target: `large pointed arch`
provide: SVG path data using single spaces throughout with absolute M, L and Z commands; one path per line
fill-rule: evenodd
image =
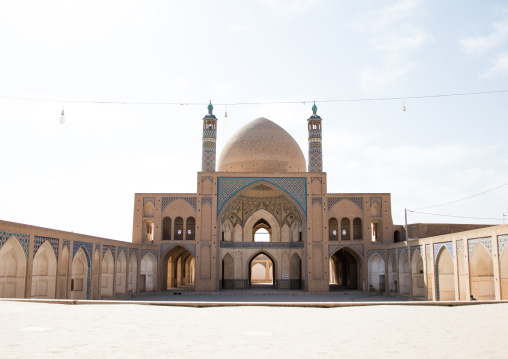
M 22 245 L 15 236 L 11 236 L 3 245 L 0 249 L 0 297 L 5 298 L 25 298 L 25 285 L 27 261 Z
M 50 299 L 54 299 L 56 296 L 56 285 L 57 259 L 54 250 L 49 241 L 45 241 L 38 249 L 34 257 L 32 272 L 32 281 L 31 298 Z
M 169 289 L 190 290 L 194 290 L 194 284 L 195 262 L 193 253 L 187 248 L 180 245 L 176 245 L 167 250 L 162 257 L 163 264 L 162 287 L 163 290 Z
M 258 257 L 265 256 L 271 263 L 271 269 L 268 269 L 269 271 L 271 270 L 271 277 L 266 278 L 271 280 L 273 287 L 276 283 L 277 267 L 277 263 L 274 256 L 269 253 L 268 251 L 264 250 L 258 250 L 254 254 L 250 256 L 246 262 L 248 266 L 247 270 L 248 276 L 248 283 L 250 287 L 254 284 L 252 278 L 253 274 L 252 270 L 253 264 L 256 265 L 255 261 Z
M 424 277 L 424 272 L 423 259 L 420 252 L 417 248 L 412 255 L 411 263 L 412 287 L 412 296 L 420 298 L 426 298 L 427 294 L 426 293 L 426 289 Z
M 470 283 L 471 295 L 478 300 L 495 300 L 494 281 L 494 275 L 493 262 L 489 252 L 482 242 L 478 242 L 469 259 L 470 263 Z
M 384 292 L 385 288 L 385 261 L 379 254 L 375 253 L 371 255 L 368 261 L 368 270 L 369 276 L 368 274 L 369 281 L 368 285 L 369 291 L 375 291 Z
M 157 266 L 157 260 L 152 253 L 149 252 L 144 255 L 141 260 L 140 269 L 140 291 L 145 292 L 151 292 L 156 290 Z
M 71 292 L 71 299 L 90 299 L 90 281 L 91 263 L 90 258 L 88 252 L 84 246 L 80 246 L 78 250 L 75 252 L 72 264 Z
M 455 285 L 454 280 L 455 272 L 453 263 L 453 259 L 449 251 L 445 246 L 441 246 L 437 255 L 436 260 L 435 267 L 435 271 L 436 293 L 438 301 L 455 301 Z
M 347 245 L 339 248 L 330 255 L 330 291 L 346 289 L 363 289 L 363 257 L 361 253 L 353 247 Z
M 115 262 L 110 248 L 108 248 L 104 254 L 102 259 L 101 278 L 101 297 L 114 297 L 114 289 L 113 284 L 115 269 Z

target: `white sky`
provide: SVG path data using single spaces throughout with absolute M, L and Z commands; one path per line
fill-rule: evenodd
M 72 100 L 143 102 L 219 103 L 289 101 L 402 97 L 500 90 L 508 90 L 508 4 L 504 1 L 366 1 L 299 0 L 217 1 L 0 1 L 0 126 L 2 175 L 0 181 L 0 219 L 122 240 L 131 241 L 134 192 L 196 193 L 196 173 L 201 167 L 201 128 L 206 106 L 132 105 L 76 103 Z M 391 192 L 394 224 L 404 223 L 404 208 L 415 209 L 453 201 L 508 183 L 508 93 L 500 94 L 410 100 L 316 103 L 323 119 L 324 169 L 328 174 L 328 191 L 332 193 L 366 192 Z M 214 106 L 219 121 L 218 154 L 229 137 L 244 124 L 263 115 L 291 132 L 307 156 L 307 119 L 311 114 L 312 101 L 304 104 L 228 106 L 226 120 L 224 106 Z M 426 210 L 437 214 L 495 218 L 500 220 L 478 220 L 411 214 L 408 222 L 501 223 L 502 213 L 508 214 L 508 185 L 495 191 L 459 203 Z M 49 102 L 19 101 L 11 97 L 27 97 L 56 100 Z M 65 100 L 66 124 L 61 126 L 58 120 Z

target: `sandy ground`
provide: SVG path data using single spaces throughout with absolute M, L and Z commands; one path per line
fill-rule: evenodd
M 252 358 L 445 358 L 508 358 L 508 342 L 506 338 L 508 318 L 508 303 L 453 307 L 394 305 L 376 305 L 360 307 L 320 308 L 266 307 L 267 306 L 198 308 L 125 304 L 95 304 L 73 305 L 0 301 L 0 358 Z

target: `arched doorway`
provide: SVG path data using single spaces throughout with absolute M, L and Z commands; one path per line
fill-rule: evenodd
M 330 258 L 330 291 L 348 289 L 362 289 L 362 285 L 361 281 L 362 275 L 362 259 L 354 250 L 348 247 L 344 247 L 336 251 Z
M 141 258 L 140 269 L 140 292 L 150 292 L 156 290 L 157 266 L 157 261 L 153 254 L 147 253 Z
M 45 241 L 37 251 L 34 258 L 32 274 L 32 285 L 31 294 L 32 298 L 51 299 L 55 299 L 57 259 L 52 246 L 49 241 Z
M 263 251 L 252 257 L 248 264 L 249 274 L 249 286 L 252 288 L 256 288 L 260 289 L 267 288 L 275 288 L 275 263 L 271 257 Z
M 108 248 L 104 255 L 102 260 L 101 281 L 101 297 L 114 297 L 113 284 L 113 280 L 115 268 L 114 267 L 114 261 L 111 249 Z
M 195 263 L 194 257 L 189 250 L 181 246 L 175 246 L 166 252 L 163 258 L 163 266 L 164 270 L 163 274 L 162 285 L 162 290 L 173 290 L 173 289 L 194 291 Z
M 495 300 L 494 283 L 494 277 L 493 262 L 489 253 L 483 244 L 478 243 L 475 248 L 470 259 L 470 273 L 471 295 L 478 300 Z
M 445 246 L 442 246 L 437 256 L 436 261 L 436 283 L 437 301 L 454 301 L 455 299 L 454 271 L 453 260 L 448 250 Z
M 76 253 L 72 262 L 71 292 L 71 299 L 89 299 L 90 270 L 90 259 L 87 251 L 85 251 L 83 245 Z
M 404 295 L 410 295 L 410 270 L 409 261 L 405 251 L 403 251 L 399 257 L 399 267 L 398 265 L 399 273 L 399 294 Z
M 426 299 L 426 289 L 424 277 L 423 260 L 419 250 L 415 250 L 412 256 L 412 262 L 411 266 L 412 274 L 412 296 L 424 299 Z
M 384 260 L 380 255 L 376 253 L 371 256 L 368 262 L 369 280 L 369 291 L 373 291 L 384 292 L 385 290 L 385 264 Z
M 13 236 L 3 244 L 3 245 L 0 249 L 0 298 L 24 298 L 25 294 L 26 257 L 22 247 L 17 238 Z

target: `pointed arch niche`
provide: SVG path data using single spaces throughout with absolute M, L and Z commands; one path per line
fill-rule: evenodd
M 50 299 L 55 299 L 57 264 L 57 259 L 52 246 L 49 241 L 45 241 L 38 249 L 33 261 L 31 298 Z
M 16 237 L 12 236 L 6 241 L 0 249 L 0 297 L 5 298 L 25 298 L 26 259 L 25 254 L 21 245 Z

